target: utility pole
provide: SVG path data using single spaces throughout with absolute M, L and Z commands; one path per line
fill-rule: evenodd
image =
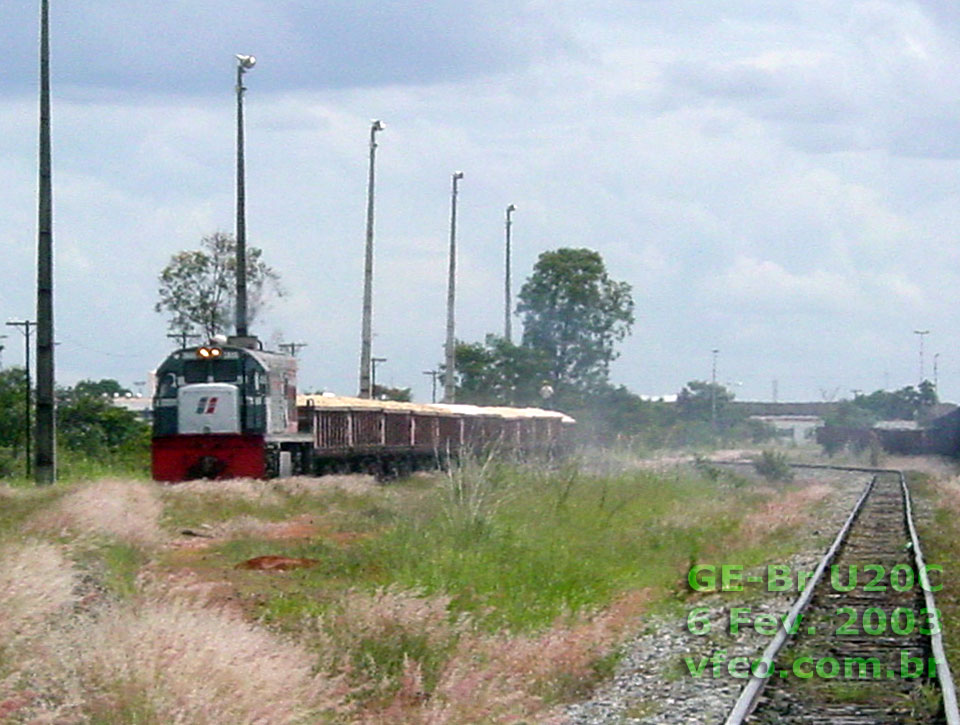
M 383 363 L 387 361 L 387 358 L 377 357 L 371 357 L 371 398 L 376 397 L 376 371 L 378 363 Z
M 720 350 L 716 349 L 712 349 L 712 365 L 711 388 L 711 414 L 712 428 L 715 435 L 717 431 L 717 405 L 716 388 L 717 356 Z
M 362 322 L 361 355 L 359 377 L 359 397 L 364 398 L 373 398 L 371 381 L 372 313 L 373 256 L 374 222 L 375 162 L 377 144 L 375 135 L 384 129 L 384 123 L 375 119 L 371 124 L 370 132 L 366 229 Z
M 188 339 L 200 338 L 200 335 L 186 332 L 187 331 L 183 331 L 179 333 L 170 333 L 166 335 L 168 338 L 181 341 L 181 349 L 186 348 Z
M 516 209 L 515 204 L 511 204 L 506 207 L 505 238 L 505 299 L 504 322 L 504 338 L 512 344 L 511 294 L 511 238 L 512 214 Z
M 463 172 L 452 173 L 449 264 L 446 339 L 444 382 L 444 402 L 449 403 L 455 402 L 455 368 L 456 364 L 455 355 L 455 296 L 456 274 L 456 227 L 458 188 L 458 183 L 464 176 Z
M 423 374 L 431 377 L 432 383 L 432 393 L 431 402 L 436 403 L 437 384 L 437 380 L 441 373 L 437 370 L 430 370 L 428 371 L 423 371 Z
M 922 383 L 924 379 L 924 337 L 929 334 L 930 330 L 914 330 L 914 334 L 918 335 L 919 339 L 919 367 L 920 373 L 919 382 Z
M 21 321 L 12 321 L 5 323 L 9 326 L 20 328 L 21 333 L 25 336 L 25 428 L 25 455 L 26 477 L 29 478 L 31 471 L 31 439 L 32 435 L 31 414 L 31 364 L 30 359 L 31 341 L 31 327 L 36 327 L 38 322 L 27 320 Z
M 937 394 L 939 393 L 938 386 L 938 359 L 941 353 L 934 353 L 934 365 L 933 369 L 934 379 L 934 389 Z
M 289 343 L 282 343 L 278 345 L 279 349 L 286 352 L 293 357 L 297 357 L 300 350 L 308 346 L 308 343 L 298 342 L 291 342 Z
M 54 340 L 53 281 L 52 186 L 50 93 L 49 0 L 41 0 L 40 66 L 39 154 L 38 235 L 37 300 L 37 401 L 36 432 L 37 436 L 35 478 L 37 485 L 52 484 L 56 479 L 56 438 L 54 389 L 55 379 Z
M 237 75 L 236 92 L 237 96 L 236 175 L 236 235 L 237 257 L 236 306 L 236 336 L 242 338 L 248 337 L 247 312 L 245 202 L 245 169 L 244 146 L 243 95 L 246 89 L 243 84 L 243 76 L 246 71 L 254 67 L 256 60 L 252 55 L 235 55 L 237 62 Z

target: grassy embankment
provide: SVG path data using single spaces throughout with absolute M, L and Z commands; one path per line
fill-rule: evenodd
M 691 562 L 753 564 L 783 557 L 800 522 L 809 520 L 826 489 L 795 484 L 787 497 L 725 472 L 684 470 L 590 475 L 573 466 L 553 471 L 472 461 L 447 476 L 416 477 L 384 488 L 362 478 L 295 479 L 273 482 L 198 482 L 164 489 L 145 482 L 97 482 L 39 490 L 0 487 L 0 700 L 0 716 L 15 722 L 53 713 L 82 722 L 113 723 L 339 722 L 434 723 L 544 721 L 554 705 L 582 696 L 613 667 L 617 644 L 641 625 L 644 613 L 687 596 L 683 578 Z M 313 568 L 274 573 L 235 569 L 239 561 L 266 554 L 311 558 Z
M 944 643 L 952 674 L 955 680 L 960 676 L 960 580 L 958 566 L 960 559 L 960 477 L 942 468 L 926 472 L 908 471 L 907 479 L 914 497 L 919 502 L 921 514 L 918 518 L 917 527 L 927 565 L 942 565 L 943 575 L 933 577 L 931 583 L 935 586 L 941 584 L 943 588 L 935 593 L 936 604 L 941 614 Z

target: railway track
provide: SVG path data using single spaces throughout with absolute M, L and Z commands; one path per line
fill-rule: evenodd
M 960 725 L 956 696 L 944 652 L 932 589 L 940 582 L 939 572 L 933 567 L 928 574 L 913 523 L 909 491 L 901 471 L 851 469 L 869 471 L 872 478 L 825 556 L 803 587 L 788 616 L 764 652 L 727 719 L 725 725 L 813 723 L 852 725 L 859 723 L 942 723 Z

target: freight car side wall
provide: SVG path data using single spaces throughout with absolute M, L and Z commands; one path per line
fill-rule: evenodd
M 463 449 L 475 449 L 498 445 L 506 450 L 523 451 L 545 450 L 565 445 L 565 425 L 557 418 L 540 418 L 534 417 L 514 419 L 485 415 L 434 414 L 363 408 L 331 408 L 307 406 L 300 408 L 300 431 L 312 433 L 316 455 L 329 455 L 386 451 L 428 454 L 440 452 L 456 453 Z

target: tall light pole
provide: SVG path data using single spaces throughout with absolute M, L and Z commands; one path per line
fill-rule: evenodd
M 506 207 L 505 236 L 505 299 L 504 322 L 504 336 L 507 342 L 512 342 L 511 307 L 511 238 L 512 214 L 516 209 L 515 204 L 511 204 Z
M 457 171 L 452 174 L 449 263 L 446 340 L 445 349 L 444 402 L 449 403 L 455 402 L 455 297 L 456 273 L 456 227 L 458 188 L 458 183 L 464 176 L 463 172 Z
M 713 430 L 715 434 L 717 430 L 717 386 L 716 382 L 717 362 L 717 357 L 720 350 L 715 348 L 711 350 L 712 356 L 711 396 L 711 418 Z
M 378 120 L 371 121 L 369 145 L 369 157 L 365 252 L 362 323 L 362 331 L 359 382 L 359 397 L 364 398 L 372 398 L 374 394 L 371 381 L 372 295 L 373 273 L 374 204 L 375 174 L 376 134 L 384 129 L 384 124 Z
M 237 102 L 236 197 L 236 234 L 237 256 L 236 307 L 236 335 L 240 338 L 248 337 L 247 311 L 246 264 L 245 194 L 244 124 L 243 119 L 243 96 L 246 89 L 243 84 L 243 75 L 255 66 L 256 60 L 254 56 L 237 54 L 237 79 L 236 88 Z
M 35 480 L 38 485 L 52 484 L 56 478 L 56 440 L 54 385 L 55 375 L 54 350 L 52 197 L 49 44 L 49 0 L 41 0 L 39 146 L 38 243 L 37 294 L 37 344 L 36 455 Z
M 918 335 L 919 339 L 919 369 L 920 373 L 919 382 L 922 383 L 924 379 L 924 337 L 929 334 L 930 330 L 913 330 L 914 334 Z

